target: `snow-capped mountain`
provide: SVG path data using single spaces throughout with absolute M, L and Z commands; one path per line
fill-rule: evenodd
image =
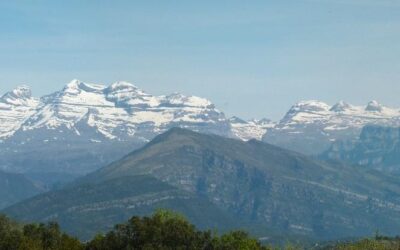
M 159 96 L 152 95 L 127 82 L 117 82 L 108 86 L 104 85 L 85 83 L 74 79 L 59 91 L 39 98 L 33 98 L 28 86 L 21 86 L 3 95 L 0 99 L 0 169 L 22 172 L 32 171 L 86 173 L 102 166 L 145 144 L 157 135 L 173 127 L 181 127 L 204 133 L 210 133 L 243 140 L 260 139 L 273 144 L 308 154 L 318 154 L 328 149 L 333 142 L 344 140 L 356 140 L 364 126 L 370 124 L 390 126 L 400 126 L 400 109 L 393 109 L 372 101 L 365 106 L 355 106 L 342 101 L 332 106 L 320 101 L 303 101 L 294 105 L 277 124 L 266 119 L 245 121 L 237 117 L 228 118 L 207 99 L 193 96 L 187 96 L 177 93 Z
M 265 135 L 269 129 L 273 128 L 276 124 L 270 120 L 268 119 L 262 119 L 260 120 L 254 119 L 247 121 L 246 121 L 235 116 L 229 119 L 231 126 L 232 133 L 238 138 L 242 140 L 247 141 L 251 139 L 255 139 L 260 140 L 262 139 L 263 135 Z
M 382 105 L 375 101 L 371 101 L 365 106 L 355 106 L 341 101 L 336 104 L 331 106 L 323 102 L 311 100 L 313 101 L 302 101 L 291 107 L 291 108 L 280 122 L 263 137 L 264 141 L 308 154 L 317 154 L 325 150 L 330 146 L 332 142 L 339 140 L 352 140 L 357 139 L 363 127 L 370 124 L 393 126 L 400 126 L 400 109 L 390 108 Z
M 22 123 L 35 112 L 39 104 L 39 100 L 33 98 L 31 94 L 31 90 L 26 86 L 20 86 L 15 89 L 3 95 L 0 99 L 0 140 L 7 137 L 11 136 L 15 131 L 19 129 Z
M 0 158 L 4 155 L 0 163 L 0 167 L 9 171 L 63 171 L 85 173 L 101 166 L 144 144 L 157 135 L 173 127 L 181 127 L 200 132 L 209 133 L 246 140 L 253 138 L 260 139 L 270 125 L 269 121 L 242 121 L 238 124 L 230 120 L 207 99 L 194 96 L 187 96 L 177 93 L 169 95 L 155 96 L 147 93 L 130 83 L 126 82 L 117 82 L 108 86 L 96 84 L 85 83 L 74 79 L 61 90 L 37 99 L 32 97 L 30 89 L 25 86 L 21 86 L 1 97 L 0 102 Z M 33 161 L 37 157 L 38 162 Z
M 145 134 L 158 133 L 167 129 L 172 126 L 177 125 L 185 127 L 195 127 L 199 130 L 215 131 L 229 136 L 229 125 L 223 113 L 217 110 L 211 102 L 205 99 L 192 96 L 188 97 L 180 94 L 174 94 L 167 96 L 153 96 L 142 91 L 132 84 L 125 82 L 118 82 L 108 86 L 85 83 L 75 80 L 68 84 L 60 91 L 41 98 L 41 103 L 36 112 L 23 123 L 21 129 L 26 131 L 45 128 L 50 130 L 65 129 L 73 130 L 78 136 L 83 132 L 79 129 L 83 124 L 91 128 L 108 139 L 127 140 L 131 137 L 136 137 L 148 142 L 149 138 Z

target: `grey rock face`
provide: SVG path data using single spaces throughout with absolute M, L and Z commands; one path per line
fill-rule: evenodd
M 337 160 L 346 162 L 352 164 L 359 165 L 370 168 L 389 171 L 400 172 L 400 128 L 396 127 L 392 127 L 374 126 L 370 125 L 363 128 L 358 140 L 348 141 L 341 141 L 333 144 L 332 147 L 320 156 L 324 159 Z

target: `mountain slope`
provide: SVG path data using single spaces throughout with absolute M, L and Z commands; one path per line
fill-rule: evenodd
M 343 165 L 333 166 L 321 163 L 300 154 L 254 140 L 245 142 L 213 135 L 205 135 L 182 129 L 174 128 L 163 134 L 158 136 L 144 147 L 128 155 L 122 159 L 79 180 L 68 188 L 77 188 L 82 185 L 97 185 L 122 178 L 130 179 L 139 176 L 150 176 L 181 191 L 207 200 L 220 209 L 243 221 L 249 221 L 255 225 L 262 225 L 266 228 L 291 234 L 299 234 L 320 239 L 328 239 L 353 236 L 369 235 L 378 229 L 384 234 L 391 234 L 400 229 L 400 187 L 398 179 L 375 172 L 369 172 L 359 168 L 347 167 Z M 59 214 L 57 208 L 50 213 L 39 215 L 45 207 L 57 207 L 58 201 L 63 199 L 62 193 L 57 193 L 56 197 L 42 198 L 36 197 L 5 210 L 9 214 L 21 219 L 42 220 L 51 214 Z M 80 192 L 73 192 L 73 196 L 80 197 Z M 76 207 L 73 202 L 66 207 Z M 150 187 L 143 185 L 143 191 Z
M 0 209 L 6 207 L 23 200 L 44 191 L 43 189 L 42 189 L 20 174 L 7 173 L 0 171 Z
M 4 210 L 7 214 L 24 221 L 58 221 L 63 229 L 82 239 L 89 239 L 99 232 L 106 232 L 112 229 L 113 225 L 125 221 L 134 215 L 149 215 L 158 208 L 165 208 L 184 213 L 193 223 L 202 228 L 217 228 L 222 231 L 237 227 L 240 223 L 231 215 L 221 210 L 206 199 L 191 193 L 183 191 L 149 176 L 144 175 L 117 178 L 110 180 L 74 186 L 40 195 Z
M 310 155 L 317 155 L 328 149 L 333 142 L 343 140 L 356 140 L 358 137 L 363 127 L 370 124 L 392 126 L 400 125 L 400 109 L 395 109 L 384 106 L 375 101 L 371 101 L 365 106 L 355 106 L 342 101 L 332 106 L 320 101 L 302 101 L 291 107 L 284 117 L 275 127 L 271 129 L 264 135 L 263 140 L 267 142 Z
M 185 130 L 174 129 L 158 137 L 142 149 L 131 154 L 121 160 L 86 177 L 90 181 L 112 178 L 123 175 L 150 174 L 170 184 L 190 192 L 205 195 L 215 204 L 222 208 L 249 219 L 264 223 L 276 229 L 320 237 L 335 237 L 353 235 L 368 234 L 377 228 L 389 233 L 400 226 L 399 222 L 388 218 L 399 214 L 400 188 L 397 179 L 393 180 L 385 176 L 343 166 L 331 166 L 316 162 L 299 154 L 256 141 L 242 142 L 211 135 L 202 135 Z

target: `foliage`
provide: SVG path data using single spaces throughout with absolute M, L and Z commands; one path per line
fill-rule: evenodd
M 0 249 L 14 250 L 79 250 L 84 249 L 83 244 L 76 239 L 61 232 L 57 223 L 39 224 L 28 224 L 24 226 L 19 225 L 4 216 L 0 216 Z
M 86 243 L 81 242 L 75 238 L 61 232 L 58 224 L 52 222 L 45 224 L 32 224 L 20 225 L 3 216 L 0 216 L 0 249 L 15 250 L 103 250 L 158 249 L 193 249 L 216 250 L 223 250 L 240 249 L 247 250 L 270 249 L 261 245 L 257 240 L 250 237 L 247 233 L 240 231 L 235 231 L 219 236 L 209 231 L 201 231 L 196 229 L 194 225 L 190 224 L 182 215 L 164 210 L 159 210 L 150 217 L 140 217 L 134 216 L 128 222 L 114 226 L 116 227 L 105 235 L 99 234 L 90 241 Z
M 234 231 L 221 235 L 207 231 L 198 230 L 195 226 L 191 224 L 180 214 L 164 210 L 159 210 L 149 217 L 141 217 L 135 216 L 125 223 L 117 225 L 112 230 L 105 235 L 101 234 L 96 235 L 91 241 L 84 243 L 64 233 L 62 233 L 57 223 L 52 222 L 45 224 L 31 224 L 21 225 L 11 220 L 4 216 L 0 216 L 0 249 L 9 250 L 132 250 L 136 249 L 145 250 L 153 249 L 168 250 L 190 250 L 194 249 L 209 250 L 272 250 L 273 248 L 261 245 L 259 241 L 249 236 L 246 232 L 240 231 Z M 343 242 L 328 246 L 312 249 L 337 250 L 394 250 L 400 249 L 400 238 L 391 238 L 382 236 L 378 234 L 374 238 L 368 239 L 364 239 L 354 242 Z M 297 246 L 287 245 L 281 249 L 290 250 L 299 250 L 304 248 Z
M 169 212 L 164 210 L 159 210 L 151 217 L 132 217 L 127 223 L 123 224 L 117 225 L 114 230 L 104 235 L 98 235 L 87 245 L 87 249 L 94 250 L 141 249 L 209 249 L 221 250 L 240 249 L 246 250 L 261 249 L 268 249 L 260 245 L 258 241 L 249 237 L 246 233 L 239 231 L 229 233 L 219 237 L 213 234 L 209 231 L 199 231 L 191 224 L 179 214 Z
M 331 246 L 329 246 L 322 249 L 331 250 L 396 250 L 400 249 L 400 239 L 398 238 L 392 238 L 378 235 L 374 238 L 368 239 L 362 239 L 355 242 L 338 243 L 338 244 Z

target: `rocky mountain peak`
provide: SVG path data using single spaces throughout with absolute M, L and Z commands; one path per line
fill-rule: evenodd
M 342 112 L 347 110 L 351 108 L 352 106 L 349 104 L 343 101 L 340 101 L 334 105 L 330 108 L 330 111 L 337 112 Z
M 244 120 L 236 116 L 232 116 L 230 119 L 229 117 L 229 121 L 232 123 L 244 124 L 248 123 Z
M 366 111 L 377 112 L 381 112 L 383 109 L 383 105 L 374 100 L 370 101 L 367 105 L 365 109 Z
M 30 87 L 29 87 L 25 85 L 21 85 L 3 95 L 0 99 L 1 102 L 12 105 L 21 106 L 28 106 L 33 104 L 34 100 L 34 98 L 32 98 L 32 93 Z
M 86 83 L 76 79 L 75 79 L 70 82 L 63 88 L 63 92 L 73 94 L 78 94 L 83 91 L 86 92 L 90 92 L 101 93 L 105 88 L 105 86 L 100 84 L 94 84 Z
M 289 112 L 309 112 L 318 111 L 316 112 L 323 111 L 329 111 L 330 107 L 329 105 L 323 102 L 315 100 L 309 100 L 307 101 L 301 101 L 292 106 Z
M 129 82 L 123 81 L 117 81 L 109 86 L 106 91 L 108 92 L 123 91 L 131 91 L 136 90 L 134 91 L 139 91 L 138 87 L 133 84 Z
M 107 100 L 114 102 L 118 105 L 129 106 L 134 106 L 141 105 L 150 106 L 157 105 L 158 101 L 152 96 L 146 93 L 133 84 L 128 82 L 123 81 L 119 81 L 112 84 L 103 91 L 105 95 Z

